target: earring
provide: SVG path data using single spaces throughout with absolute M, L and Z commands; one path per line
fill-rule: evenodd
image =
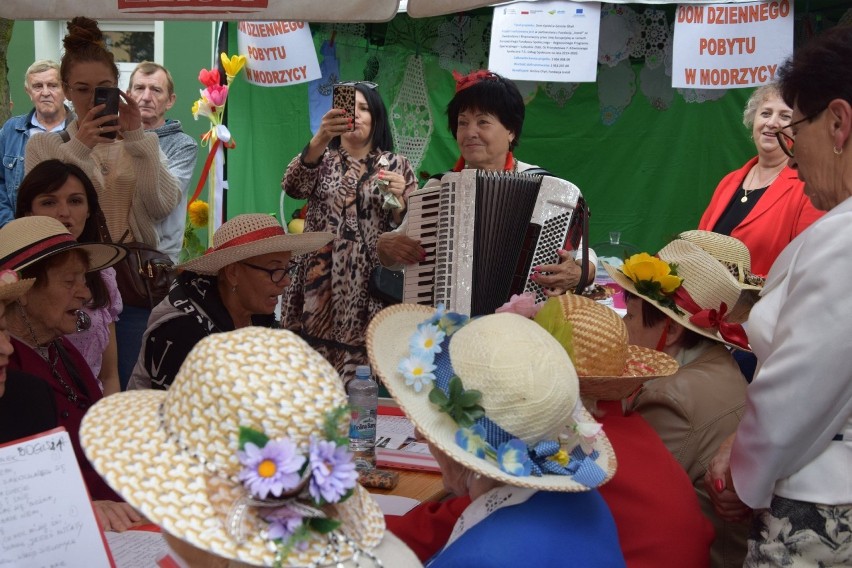
M 838 156 L 842 154 L 843 150 L 843 147 L 839 148 L 836 146 L 834 146 L 833 149 L 834 154 Z
M 237 289 L 237 285 L 233 285 L 230 292 L 235 293 Z
M 82 332 L 87 330 L 91 328 L 92 322 L 90 316 L 86 312 L 82 310 L 76 310 L 76 332 Z

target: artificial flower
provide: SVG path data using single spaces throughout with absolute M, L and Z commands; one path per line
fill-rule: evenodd
M 563 467 L 567 466 L 570 460 L 570 456 L 564 449 L 560 449 L 558 452 L 548 457 L 547 459 L 556 463 Z
M 495 310 L 496 313 L 513 313 L 528 318 L 534 318 L 541 308 L 542 304 L 537 304 L 535 300 L 535 295 L 530 292 L 524 292 L 521 294 L 513 294 L 508 302 Z
M 500 444 L 497 450 L 497 461 L 501 470 L 515 476 L 529 476 L 532 469 L 532 465 L 526 445 L 520 440 L 516 438 Z
M 0 272 L 0 283 L 7 284 L 12 284 L 17 282 L 21 279 L 16 271 L 5 269 Z
M 424 386 L 430 386 L 435 379 L 434 371 L 435 367 L 432 356 L 420 354 L 414 354 L 402 360 L 398 366 L 398 371 L 405 377 L 405 381 L 408 386 L 412 386 L 418 394 Z
M 209 86 L 201 92 L 202 97 L 208 100 L 213 106 L 220 107 L 224 105 L 227 99 L 228 93 L 228 87 L 224 85 L 219 85 L 218 84 Z
M 483 407 L 479 405 L 482 395 L 479 390 L 465 390 L 459 377 L 454 375 L 450 380 L 448 386 L 448 392 L 444 393 L 440 388 L 434 387 L 429 394 L 429 400 L 443 412 L 448 413 L 461 428 L 470 428 L 477 419 L 485 415 Z
M 220 60 L 224 69 L 229 83 L 242 69 L 246 64 L 246 57 L 243 55 L 233 55 L 229 58 L 223 51 L 220 55 Z
M 436 326 L 445 313 L 446 309 L 443 303 L 440 303 L 436 306 L 435 311 L 431 317 L 417 325 L 418 330 L 423 327 L 430 326 Z
M 210 70 L 202 69 L 199 74 L 198 78 L 201 83 L 207 87 L 214 85 L 219 85 L 221 81 L 220 74 L 218 69 L 212 69 Z
M 269 523 L 268 532 L 268 539 L 275 540 L 279 539 L 286 540 L 293 536 L 302 525 L 303 521 L 303 517 L 295 509 L 285 506 L 273 510 L 262 516 Z
M 453 334 L 467 324 L 470 318 L 466 315 L 453 312 L 447 312 L 437 321 L 438 328 L 442 330 L 448 336 Z
M 683 279 L 677 276 L 676 267 L 658 258 L 645 253 L 638 253 L 626 259 L 620 270 L 637 285 L 642 282 L 658 283 L 660 291 L 664 294 L 672 294 L 681 284 Z
M 567 320 L 564 314 L 562 306 L 558 298 L 553 297 L 544 302 L 533 319 L 555 339 L 560 343 L 573 363 L 576 361 L 574 352 L 573 339 L 573 323 Z
M 246 442 L 242 450 L 237 452 L 238 459 L 245 467 L 239 472 L 238 477 L 247 487 L 251 494 L 261 499 L 265 499 L 270 494 L 279 498 L 283 493 L 296 487 L 300 481 L 299 471 L 305 461 L 305 457 L 298 453 L 294 442 L 286 440 L 269 440 L 262 448 L 252 442 Z
M 419 355 L 425 358 L 433 358 L 435 354 L 442 352 L 441 343 L 447 335 L 435 325 L 424 326 L 419 327 L 411 339 L 409 345 L 411 353 L 415 355 Z
M 216 109 L 211 105 L 210 101 L 202 97 L 194 102 L 192 109 L 193 118 L 197 120 L 201 116 L 208 118 L 212 120 L 216 118 Z
M 191 203 L 188 208 L 188 214 L 191 225 L 196 228 L 207 228 L 209 217 L 209 206 L 204 200 L 197 199 Z
M 334 442 L 312 438 L 310 446 L 310 453 L 309 466 L 311 470 L 311 478 L 309 484 L 309 493 L 318 504 L 324 501 L 330 503 L 338 502 L 347 492 L 355 487 L 358 477 L 352 455 L 344 444 L 339 446 Z
M 468 428 L 461 428 L 456 431 L 455 438 L 456 443 L 463 449 L 473 454 L 479 458 L 485 458 L 491 445 L 485 440 L 486 434 L 484 427 L 478 424 L 476 424 Z

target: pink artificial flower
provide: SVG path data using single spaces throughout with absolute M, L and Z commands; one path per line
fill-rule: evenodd
M 202 69 L 199 74 L 198 78 L 201 83 L 206 86 L 209 87 L 220 84 L 220 74 L 218 69 L 213 69 L 209 71 L 205 69 Z
M 228 86 L 218 85 L 209 85 L 205 90 L 202 91 L 202 96 L 208 100 L 214 106 L 219 107 L 224 105 L 228 95 Z
M 527 318 L 534 318 L 543 304 L 536 304 L 535 299 L 535 295 L 529 292 L 523 292 L 525 293 L 512 295 L 509 301 L 499 308 L 496 309 L 496 313 L 514 313 Z

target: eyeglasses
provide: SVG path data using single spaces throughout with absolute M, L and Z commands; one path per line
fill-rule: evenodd
M 369 81 L 348 81 L 344 82 L 340 82 L 336 84 L 343 85 L 352 86 L 361 85 L 373 90 L 377 89 L 379 85 L 376 83 Z
M 241 264 L 254 269 L 265 272 L 270 276 L 272 283 L 279 284 L 286 278 L 294 279 L 299 265 L 297 262 L 291 260 L 288 264 L 286 268 L 269 269 L 246 262 L 241 262 Z
M 792 136 L 785 133 L 783 130 L 811 120 L 815 118 L 825 110 L 825 107 L 819 111 L 787 125 L 775 132 L 776 138 L 782 150 L 788 157 L 793 158 L 794 156 L 794 149 L 795 135 Z

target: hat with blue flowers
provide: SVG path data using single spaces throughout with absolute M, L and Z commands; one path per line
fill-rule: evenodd
M 458 463 L 479 474 L 510 485 L 551 491 L 584 492 L 608 481 L 616 470 L 615 456 L 607 438 L 579 401 L 578 375 L 563 346 L 536 322 L 509 312 L 474 318 L 429 307 L 405 304 L 387 307 L 372 320 L 366 336 L 371 365 L 401 408 L 430 443 Z

